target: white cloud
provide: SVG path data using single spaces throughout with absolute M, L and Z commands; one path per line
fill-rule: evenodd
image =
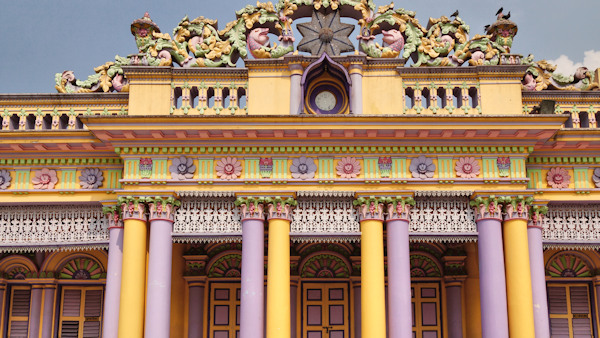
M 553 60 L 547 60 L 552 64 L 557 64 L 557 69 L 554 73 L 559 73 L 567 75 L 573 75 L 577 68 L 584 66 L 593 71 L 600 67 L 600 51 L 590 50 L 584 52 L 583 62 L 573 62 L 568 56 L 564 55 L 560 55 L 557 59 Z

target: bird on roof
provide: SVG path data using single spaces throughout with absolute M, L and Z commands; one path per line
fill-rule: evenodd
M 498 15 L 502 14 L 503 10 L 503 7 L 502 7 L 497 11 L 496 15 Z
M 490 26 L 489 24 L 487 25 L 485 25 L 484 27 L 484 31 L 486 34 Z
M 459 15 L 459 10 L 456 10 L 455 12 L 451 14 L 451 17 L 458 17 Z
M 506 16 L 503 16 L 504 19 L 508 20 L 510 17 L 511 16 L 510 12 L 510 10 Z

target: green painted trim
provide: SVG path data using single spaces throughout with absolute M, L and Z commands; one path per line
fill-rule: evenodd
M 203 158 L 198 160 L 198 178 L 201 180 L 211 180 L 211 182 L 214 178 L 214 159 L 210 158 L 205 159 Z
M 510 160 L 511 164 L 510 168 L 511 178 L 516 179 L 521 178 L 525 178 L 526 176 L 526 169 L 525 158 L 517 158 L 511 157 Z
M 336 178 L 336 172 L 334 162 L 334 157 L 319 157 L 317 163 L 317 178 L 320 180 L 328 180 Z
M 438 157 L 438 179 L 450 178 L 454 178 L 455 177 L 454 173 L 453 160 L 452 158 L 442 158 Z
M 573 178 L 575 189 L 587 189 L 592 188 L 590 185 L 591 180 L 590 173 L 591 173 L 589 169 L 587 168 L 574 168 L 574 176 Z
M 482 160 L 482 167 L 483 177 L 484 179 L 497 178 L 499 177 L 499 171 L 497 165 L 497 158 L 495 157 L 489 158 L 491 157 L 484 157 Z
M 76 169 L 63 169 L 59 171 L 61 172 L 61 178 L 58 182 L 59 188 L 57 189 L 75 189 L 79 188 L 77 180 Z
M 15 188 L 16 190 L 29 189 L 31 180 L 30 179 L 30 173 L 31 173 L 30 169 L 18 169 L 20 170 L 15 170 L 16 175 L 15 176 Z
M 407 159 L 404 157 L 392 157 L 392 170 L 391 177 L 389 178 L 395 179 L 404 178 L 408 178 L 408 170 Z
M 527 169 L 527 176 L 529 179 L 528 185 L 528 189 L 539 189 L 543 188 L 543 184 L 542 171 L 541 169 Z

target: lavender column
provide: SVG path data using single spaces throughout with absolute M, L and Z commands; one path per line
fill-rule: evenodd
M 203 321 L 204 317 L 203 312 L 204 306 L 205 280 L 204 279 L 197 281 L 188 281 L 189 289 L 188 328 L 188 338 L 203 338 Z
M 241 281 L 240 334 L 240 338 L 250 338 L 263 337 L 264 333 L 264 217 L 262 206 L 255 204 L 249 199 L 246 204 L 241 205 L 242 221 L 242 258 Z
M 450 276 L 445 278 L 446 296 L 446 305 L 448 320 L 448 338 L 463 338 L 462 315 L 462 288 L 465 276 L 455 277 Z
M 540 338 L 550 337 L 549 321 L 546 286 L 544 261 L 542 237 L 542 227 L 535 222 L 529 221 L 527 232 L 528 236 L 529 254 L 530 266 L 532 285 L 534 319 L 535 337 Z
M 123 255 L 123 223 L 115 209 L 109 216 L 109 238 L 108 261 L 105 293 L 103 319 L 103 337 L 106 338 L 118 337 L 119 308 L 121 288 L 121 279 Z
M 388 338 L 403 338 L 412 336 L 412 319 L 410 315 L 412 307 L 411 300 L 410 259 L 409 236 L 409 205 L 398 200 L 396 205 L 390 203 L 388 207 L 387 236 L 388 287 Z
M 353 279 L 351 276 L 354 299 L 354 316 L 355 338 L 361 338 L 362 327 L 361 322 L 361 311 L 362 307 L 361 300 L 361 283 L 360 278 Z
M 56 284 L 48 284 L 44 286 L 44 303 L 42 321 L 42 327 L 41 338 L 51 338 L 53 335 L 52 329 L 54 316 L 55 301 L 54 303 L 55 298 Z
M 494 202 L 490 202 L 490 207 L 480 206 L 480 209 L 476 209 L 476 221 L 479 235 L 478 240 L 479 264 L 480 288 L 481 312 L 482 329 L 483 337 L 490 338 L 508 338 L 508 320 L 505 273 L 501 223 L 501 212 Z
M 29 325 L 29 338 L 39 338 L 41 319 L 41 310 L 43 290 L 41 285 L 33 285 L 31 292 L 30 310 Z
M 172 227 L 174 220 L 173 205 L 170 201 L 165 202 L 157 197 L 154 203 L 149 203 L 150 221 L 149 259 L 148 266 L 146 307 L 145 326 L 144 330 L 145 337 L 160 338 L 170 338 L 170 330 L 171 283 L 172 267 Z

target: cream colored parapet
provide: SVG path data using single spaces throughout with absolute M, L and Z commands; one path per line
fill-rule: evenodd
M 399 94 L 405 98 L 403 114 L 444 115 L 522 115 L 521 80 L 527 66 L 506 66 L 440 67 L 398 68 L 398 72 L 402 78 L 403 85 Z

